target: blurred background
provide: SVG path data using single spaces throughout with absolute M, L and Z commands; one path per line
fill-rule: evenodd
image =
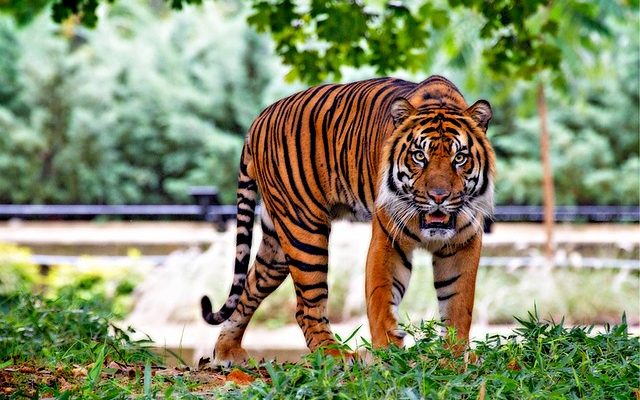
M 488 133 L 497 155 L 496 220 L 487 230 L 477 289 L 473 334 L 480 339 L 487 333 L 507 332 L 517 318 L 536 311 L 540 317 L 575 324 L 619 323 L 623 315 L 636 330 L 640 321 L 640 110 L 640 39 L 637 1 L 602 1 L 585 4 L 567 0 L 548 6 L 536 1 L 484 11 L 473 2 L 366 2 L 214 1 L 172 9 L 168 2 L 139 0 L 100 4 L 87 24 L 88 12 L 57 18 L 48 1 L 0 3 L 0 97 L 0 298 L 6 311 L 15 293 L 36 292 L 56 297 L 63 290 L 110 311 L 116 319 L 191 359 L 211 353 L 217 330 L 200 321 L 199 298 L 208 293 L 219 306 L 226 297 L 232 278 L 236 173 L 244 136 L 257 113 L 274 101 L 319 81 L 345 82 L 389 74 L 418 82 L 432 74 L 442 74 L 457 84 L 470 103 L 481 97 L 490 100 L 495 114 Z M 329 318 L 340 336 L 368 337 L 364 304 L 364 263 L 370 234 L 368 225 L 339 222 L 331 233 Z M 246 346 L 257 355 L 294 355 L 304 351 L 304 340 L 295 320 L 294 289 L 289 281 L 264 303 L 247 333 Z M 415 256 L 414 278 L 401 310 L 405 322 L 438 317 L 429 253 Z

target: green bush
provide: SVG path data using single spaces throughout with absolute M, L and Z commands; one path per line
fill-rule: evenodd
M 242 139 L 253 119 L 266 104 L 265 94 L 273 79 L 274 62 L 264 59 L 266 43 L 244 25 L 242 10 L 211 5 L 186 11 L 171 18 L 162 18 L 157 15 L 158 10 L 138 2 L 116 4 L 96 29 L 91 31 L 78 26 L 68 31 L 52 23 L 48 15 L 42 15 L 25 28 L 17 29 L 4 19 L 0 20 L 0 48 L 4 54 L 16 54 L 0 62 L 1 89 L 0 98 L 0 203 L 166 204 L 189 202 L 187 187 L 193 185 L 217 185 L 225 202 L 234 200 L 237 167 Z
M 19 293 L 28 293 L 33 292 L 38 284 L 42 282 L 42 277 L 39 271 L 39 267 L 31 261 L 31 252 L 25 248 L 10 244 L 0 243 L 0 302 Z
M 16 245 L 0 243 L 0 312 L 15 306 L 14 302 L 24 295 L 43 296 L 47 299 L 52 300 L 62 298 L 75 301 L 80 306 L 95 310 L 115 318 L 123 318 L 132 308 L 132 294 L 136 284 L 140 282 L 148 266 L 138 260 L 138 252 L 130 251 L 128 262 L 118 265 L 110 265 L 107 269 L 101 264 L 99 258 L 84 257 L 77 266 L 63 265 L 54 265 L 42 270 L 32 261 L 30 249 Z

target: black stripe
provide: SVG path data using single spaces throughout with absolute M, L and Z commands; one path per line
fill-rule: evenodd
M 248 266 L 250 255 L 248 252 L 246 255 L 241 258 L 237 258 L 236 256 L 236 263 L 237 265 L 241 265 L 245 270 L 240 271 L 237 273 L 241 273 L 245 274 L 246 272 L 246 268 L 244 267 Z
M 285 267 L 288 265 L 285 263 L 276 262 L 275 260 L 271 260 L 269 261 L 265 259 L 259 255 L 256 255 L 256 262 L 268 267 Z M 269 276 L 273 279 L 274 279 L 271 275 Z
M 245 281 L 243 280 L 237 285 L 232 285 L 229 295 L 229 297 L 233 295 L 239 295 L 242 293 L 244 286 Z
M 311 113 L 327 92 L 320 94 L 322 90 L 327 88 L 327 84 L 307 91 L 308 97 L 301 99 L 299 109 L 296 113 L 296 122 L 292 121 L 292 126 L 295 122 L 295 128 L 294 135 L 296 148 L 294 154 L 296 155 L 298 171 L 304 176 L 306 160 L 304 152 L 299 149 L 300 134 L 304 131 L 302 127 L 305 122 L 314 130 L 310 134 L 310 144 L 312 149 L 315 149 L 315 120 L 311 118 L 304 119 L 305 110 L 310 109 Z M 290 187 L 294 189 L 299 188 L 299 184 L 301 182 L 303 186 L 300 191 L 304 191 L 308 200 L 315 204 L 318 209 L 322 209 L 326 206 L 313 196 L 312 190 L 309 184 L 310 178 L 308 175 L 301 178 L 299 183 L 295 181 L 293 172 L 291 168 L 291 163 L 285 163 L 287 168 Z M 316 179 L 314 182 L 315 186 L 320 186 L 319 177 L 314 167 L 312 173 Z M 286 146 L 286 137 L 282 145 L 285 145 L 285 154 L 291 154 Z M 299 194 L 297 197 L 305 202 Z M 310 162 L 312 166 L 316 163 Z M 316 154 L 311 153 L 313 157 Z
M 256 182 L 252 180 L 245 181 L 241 180 L 239 180 L 238 183 L 238 189 L 247 189 L 253 191 L 257 190 L 256 189 Z
M 459 249 L 457 247 L 453 252 L 449 253 L 443 253 L 441 250 L 433 252 L 433 254 L 435 257 L 442 258 L 448 258 L 453 256 L 457 253 Z
M 290 259 L 289 262 L 290 266 L 305 272 L 327 272 L 328 268 L 327 264 L 314 264 L 306 263 L 302 261 L 298 260 Z
M 453 277 L 449 279 L 440 281 L 434 281 L 434 286 L 436 290 L 450 285 L 457 281 L 457 279 L 462 275 L 460 274 L 458 275 Z
M 247 217 L 249 218 L 249 222 L 248 220 L 247 224 L 252 223 L 255 213 L 254 209 L 249 210 L 241 208 L 238 208 L 237 211 L 237 216 L 242 216 Z
M 394 277 L 393 284 L 393 288 L 395 288 L 397 290 L 400 297 L 400 301 L 403 298 L 406 291 L 406 289 L 404 285 L 395 278 Z M 397 304 L 393 303 L 395 304 L 393 305 L 399 305 Z
M 487 149 L 483 146 L 481 144 L 483 143 L 480 143 L 480 150 L 481 148 L 484 154 L 484 163 L 482 171 L 483 180 L 483 184 L 478 192 L 479 196 L 485 193 L 489 184 L 489 175 L 490 169 L 488 153 Z
M 242 234 L 238 234 L 236 237 L 236 246 L 242 245 L 246 245 L 251 246 L 252 242 L 252 238 L 251 235 Z
M 385 86 L 375 94 L 368 110 L 368 116 L 375 116 L 378 109 L 382 108 L 385 111 L 376 114 L 382 118 L 387 117 L 389 122 L 385 121 L 380 121 L 374 118 L 368 118 L 365 128 L 365 136 L 370 132 L 377 132 L 379 135 L 371 135 L 366 139 L 370 147 L 377 148 L 379 145 L 379 140 L 381 136 L 385 136 L 393 131 L 393 125 L 391 122 L 391 117 L 389 111 L 389 104 L 393 98 L 397 98 L 398 94 L 398 83 L 395 81 L 384 81 Z M 368 183 L 369 187 L 369 194 L 372 199 L 376 199 L 378 182 L 370 178 Z M 370 170 L 377 172 L 377 166 L 373 166 L 373 160 L 369 159 L 367 164 Z M 388 127 L 388 132 L 382 127 Z M 370 154 L 365 157 L 369 158 Z M 377 159 L 374 161 L 377 163 Z M 365 202 L 365 199 L 361 199 Z
M 380 226 L 383 232 L 386 236 L 388 241 L 392 243 L 392 246 L 401 259 L 403 264 L 408 270 L 412 271 L 412 265 L 405 254 L 396 241 L 394 241 L 389 232 L 385 228 L 380 220 L 379 215 L 377 218 L 379 226 Z
M 246 206 L 251 208 L 251 209 L 255 208 L 255 199 L 251 199 L 246 197 L 241 193 L 239 191 L 236 204 L 237 206 L 237 210 L 240 209 L 240 206 Z M 246 207 L 245 210 L 247 209 Z
M 312 284 L 307 284 L 295 283 L 295 287 L 301 290 L 302 291 L 307 291 L 317 289 L 321 289 L 328 290 L 328 286 L 326 281 L 316 283 Z
M 407 333 L 404 331 L 398 330 L 394 330 L 396 331 L 391 331 L 387 332 L 389 336 L 392 336 L 396 338 L 401 340 L 405 337 Z
M 259 292 L 264 295 L 258 302 L 263 298 L 274 290 L 279 284 L 282 280 L 282 276 L 271 277 L 268 273 L 268 269 L 260 273 L 260 269 L 256 267 L 254 271 L 256 278 L 255 285 Z
M 305 121 L 308 125 L 309 141 L 309 153 L 312 157 L 316 157 L 316 139 L 317 133 L 315 123 L 321 119 L 319 114 L 323 106 L 328 102 L 327 100 L 340 86 L 333 85 L 328 87 L 326 91 L 320 94 L 319 97 L 314 94 L 310 99 L 310 103 L 314 103 L 309 112 L 309 118 Z M 313 175 L 316 186 L 320 186 L 321 180 L 318 168 L 317 163 L 312 160 L 309 164 Z M 304 158 L 309 157 L 302 152 L 297 152 L 298 161 L 300 166 L 301 173 L 305 176 L 305 163 Z M 307 179 L 302 178 L 302 182 L 311 197 L 311 189 L 308 185 Z M 326 135 L 321 131 L 321 138 L 325 143 L 327 140 Z M 324 201 L 326 204 L 326 196 Z
M 412 232 L 409 229 L 405 224 L 402 228 L 402 230 L 403 234 L 418 243 L 421 243 L 421 241 L 419 237 L 417 236 Z
M 465 230 L 471 226 L 472 224 L 472 220 L 469 220 L 466 224 L 459 228 L 458 232 L 461 232 Z
M 301 298 L 306 307 L 312 308 L 317 306 L 318 302 L 325 300 L 329 297 L 327 292 L 323 292 L 316 296 L 311 298 L 307 298 L 297 293 L 299 298 Z
M 323 324 L 329 323 L 327 317 L 323 317 L 319 318 L 315 317 L 302 313 L 298 314 L 297 312 L 296 316 L 302 315 L 302 317 L 303 319 L 313 321 L 319 323 L 325 323 Z
M 277 241 L 275 230 L 274 230 L 267 226 L 263 219 L 261 224 L 263 235 L 266 235 L 273 238 L 273 239 Z
M 458 292 L 454 292 L 454 293 L 447 295 L 441 296 L 437 296 L 438 301 L 445 301 L 449 299 L 458 294 Z
M 326 246 L 318 246 L 302 242 L 287 229 L 287 221 L 284 221 L 278 216 L 285 213 L 274 213 L 277 217 L 276 221 L 282 229 L 281 230 L 289 241 L 291 245 L 304 252 L 311 255 L 328 256 L 328 250 Z M 303 229 L 310 233 L 318 234 L 328 238 L 329 234 L 329 228 L 325 223 L 323 225 L 314 230 L 310 229 L 306 226 L 297 225 Z M 272 200 L 277 201 L 277 197 Z

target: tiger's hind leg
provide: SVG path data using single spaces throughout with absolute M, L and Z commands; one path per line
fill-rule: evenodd
M 248 359 L 247 353 L 241 346 L 242 339 L 247 326 L 254 313 L 263 300 L 279 286 L 287 276 L 289 271 L 285 258 L 274 231 L 269 218 L 263 212 L 262 227 L 263 237 L 254 263 L 248 272 L 247 279 L 237 307 L 228 320 L 224 322 L 214 350 L 214 364 L 225 366 L 242 363 Z
M 309 221 L 304 226 L 300 221 L 285 225 L 276 223 L 275 227 L 292 276 L 297 300 L 296 319 L 304 335 L 307 346 L 312 352 L 320 348 L 326 348 L 337 344 L 330 327 L 327 315 L 328 286 L 327 282 L 329 225 L 328 218 L 324 219 L 321 212 L 311 213 L 316 219 Z M 335 349 L 330 349 L 325 352 L 330 355 L 336 353 Z

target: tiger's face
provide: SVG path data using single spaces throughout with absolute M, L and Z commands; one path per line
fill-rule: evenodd
M 465 110 L 449 107 L 434 107 L 415 109 L 406 99 L 398 99 L 392 104 L 391 113 L 395 126 L 395 131 L 386 144 L 377 204 L 387 210 L 399 228 L 414 223 L 425 240 L 449 240 L 458 232 L 469 227 L 480 229 L 485 216 L 490 215 L 493 209 L 493 152 L 486 137 L 486 130 L 492 115 L 489 103 L 481 100 Z

